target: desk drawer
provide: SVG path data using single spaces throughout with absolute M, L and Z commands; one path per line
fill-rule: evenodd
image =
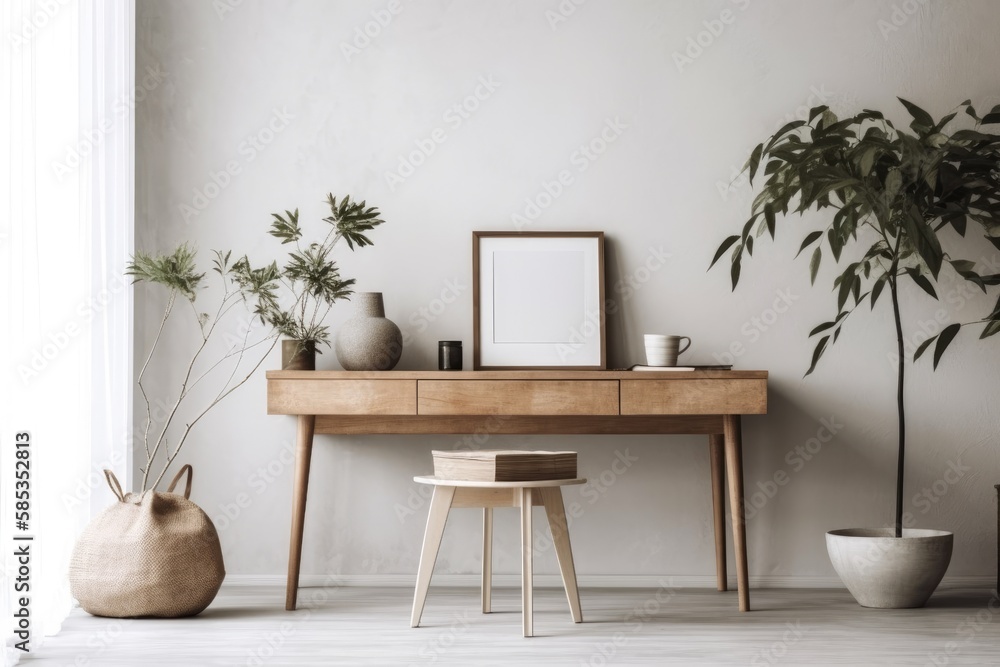
M 767 408 L 766 379 L 678 379 L 674 380 L 621 380 L 621 414 L 629 415 L 764 414 Z
M 420 380 L 418 384 L 418 413 L 423 415 L 618 415 L 618 381 L 534 380 Z
M 360 415 L 416 415 L 416 380 L 285 380 L 273 379 L 268 381 L 268 414 Z

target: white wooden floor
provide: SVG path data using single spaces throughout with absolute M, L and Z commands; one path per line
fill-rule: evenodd
M 255 665 L 423 664 L 489 665 L 502 664 L 537 665 L 1000 665 L 1000 603 L 990 590 L 940 589 L 925 609 L 888 611 L 862 609 L 843 590 L 753 590 L 752 613 L 736 612 L 736 594 L 694 589 L 582 589 L 584 624 L 572 625 L 562 590 L 536 588 L 534 639 L 520 637 L 519 590 L 499 588 L 494 594 L 494 614 L 480 614 L 477 590 L 431 587 L 421 629 L 408 628 L 411 589 L 349 587 L 301 590 L 302 609 L 292 613 L 283 611 L 284 590 L 277 587 L 225 587 L 211 607 L 198 618 L 174 620 L 117 620 L 92 617 L 77 609 L 65 623 L 61 632 L 23 660 L 21 664 L 66 666 Z

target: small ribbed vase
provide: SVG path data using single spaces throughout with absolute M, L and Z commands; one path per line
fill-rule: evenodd
M 382 293 L 356 293 L 353 299 L 356 303 L 355 315 L 344 324 L 336 336 L 334 347 L 338 361 L 345 370 L 356 371 L 389 370 L 395 367 L 401 356 L 403 344 L 402 334 L 397 325 L 385 317 L 383 297 Z

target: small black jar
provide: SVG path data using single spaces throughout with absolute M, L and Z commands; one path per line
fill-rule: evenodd
M 458 371 L 462 370 L 462 341 L 439 341 L 439 360 L 438 369 L 444 371 Z

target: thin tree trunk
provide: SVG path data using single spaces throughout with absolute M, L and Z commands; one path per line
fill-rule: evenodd
M 896 486 L 895 537 L 901 538 L 902 532 L 905 442 L 904 374 L 905 361 L 903 337 L 897 289 L 897 279 L 894 275 L 889 284 L 892 301 L 897 340 L 898 367 L 897 380 L 898 444 L 897 479 Z

